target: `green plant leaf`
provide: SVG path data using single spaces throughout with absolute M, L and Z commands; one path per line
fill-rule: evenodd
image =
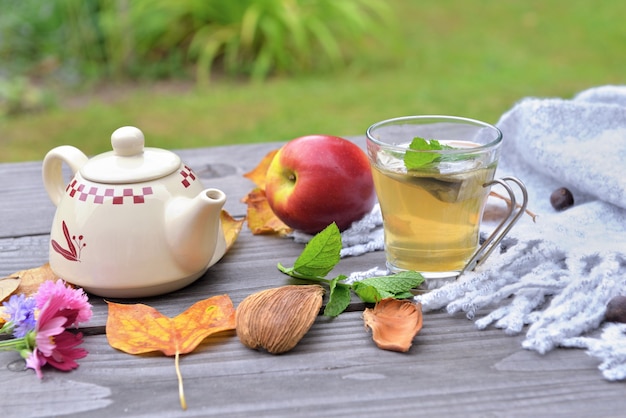
M 413 271 L 408 271 L 395 274 L 394 275 L 368 278 L 352 283 L 352 290 L 365 302 L 370 303 L 374 303 L 382 299 L 390 297 L 397 298 L 407 298 L 413 296 L 410 290 L 417 287 L 424 282 L 424 278 L 420 273 Z
M 329 299 L 324 310 L 324 315 L 326 316 L 335 317 L 345 311 L 351 300 L 350 286 L 340 283 L 340 281 L 345 280 L 346 276 L 340 275 L 329 282 Z
M 316 20 L 309 22 L 309 28 L 314 36 L 316 37 L 330 64 L 332 66 L 338 65 L 341 61 L 342 56 L 340 48 L 335 38 L 328 27 Z
M 340 253 L 342 246 L 341 235 L 337 226 L 334 222 L 317 234 L 311 239 L 295 262 L 293 268 L 287 268 L 278 263 L 278 270 L 293 277 L 300 278 L 318 279 L 323 278 L 336 266 L 340 259 Z
M 442 145 L 439 141 L 433 139 L 429 140 L 419 137 L 415 137 L 409 146 L 409 150 L 416 151 L 423 151 L 421 152 L 406 152 L 404 156 L 404 163 L 407 170 L 413 170 L 421 168 L 433 162 L 439 158 L 439 154 L 430 151 L 435 151 L 445 149 L 452 149 L 452 147 L 446 145 Z
M 357 281 L 350 285 L 341 282 L 345 280 L 347 276 L 341 275 L 331 280 L 324 278 L 336 265 L 340 259 L 340 252 L 342 245 L 340 232 L 337 225 L 333 223 L 313 237 L 296 260 L 293 267 L 285 267 L 280 263 L 276 264 L 279 271 L 292 277 L 300 279 L 328 283 L 329 287 L 329 300 L 324 311 L 324 315 L 334 317 L 343 312 L 349 304 L 351 299 L 350 290 L 354 291 L 360 299 L 367 303 L 374 303 L 385 298 L 409 298 L 413 296 L 410 290 L 420 285 L 425 280 L 420 273 L 413 271 L 407 271 L 388 276 L 374 277 Z
M 360 282 L 356 282 L 352 284 L 352 289 L 360 299 L 367 303 L 375 303 L 384 298 L 386 296 L 373 286 Z
M 392 275 L 367 278 L 360 281 L 362 283 L 370 285 L 382 290 L 397 294 L 408 291 L 422 284 L 424 280 L 424 278 L 421 273 L 414 271 L 404 271 Z

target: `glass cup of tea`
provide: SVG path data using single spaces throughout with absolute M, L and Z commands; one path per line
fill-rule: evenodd
M 527 194 L 524 184 L 513 176 L 494 180 L 503 138 L 502 133 L 497 127 L 481 121 L 455 116 L 424 115 L 401 117 L 375 123 L 367 129 L 367 149 L 383 220 L 387 268 L 393 272 L 411 270 L 420 272 L 426 279 L 422 288 L 426 290 L 438 287 L 482 263 L 523 214 L 527 204 Z M 503 220 L 484 241 L 480 243 L 480 230 L 483 213 L 492 186 L 498 184 L 505 190 L 508 210 Z M 517 187 L 523 199 L 519 205 L 513 187 Z

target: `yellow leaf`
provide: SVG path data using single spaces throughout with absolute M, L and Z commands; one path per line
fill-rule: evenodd
M 221 214 L 221 219 L 222 226 L 225 236 L 226 244 L 226 252 L 230 249 L 238 237 L 243 225 L 245 218 L 238 220 L 234 218 L 226 211 L 222 209 Z
M 267 170 L 273 159 L 279 149 L 268 152 L 258 165 L 254 169 L 243 176 L 253 181 L 257 187 L 250 191 L 243 201 L 247 206 L 247 219 L 249 228 L 253 235 L 272 234 L 285 235 L 291 232 L 292 228 L 289 227 L 276 216 L 269 205 L 265 194 L 266 178 Z
M 272 234 L 285 235 L 293 230 L 282 222 L 274 213 L 269 205 L 266 198 L 265 191 L 259 188 L 254 188 L 243 201 L 247 204 L 247 215 L 248 227 L 254 235 L 267 234 Z
M 166 317 L 154 308 L 143 304 L 120 304 L 108 302 L 108 316 L 106 326 L 106 334 L 109 344 L 115 348 L 131 354 L 138 354 L 159 351 L 168 356 L 192 352 L 209 335 L 223 331 L 235 329 L 235 309 L 228 295 L 221 295 L 212 297 L 196 303 L 184 312 L 173 318 Z
M 249 179 L 255 183 L 257 187 L 264 190 L 265 188 L 266 173 L 268 168 L 272 161 L 275 155 L 279 151 L 277 150 L 270 151 L 253 170 L 244 174 L 244 178 L 245 177 Z
M 106 334 L 109 344 L 115 348 L 131 354 L 140 354 L 156 351 L 160 351 L 168 356 L 175 356 L 175 366 L 179 387 L 179 397 L 182 410 L 188 409 L 184 394 L 182 377 L 179 366 L 179 355 L 191 352 L 208 336 L 218 332 L 235 329 L 235 310 L 229 295 L 221 295 L 212 297 L 196 303 L 184 312 L 173 318 L 166 317 L 157 310 L 144 304 L 120 304 L 108 302 L 108 316 L 106 326 Z

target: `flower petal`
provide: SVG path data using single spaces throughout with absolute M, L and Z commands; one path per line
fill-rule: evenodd
M 81 333 L 76 334 L 66 331 L 55 337 L 56 347 L 51 356 L 46 358 L 48 364 L 60 370 L 67 371 L 79 367 L 75 360 L 83 358 L 88 354 L 87 350 L 80 348 L 74 348 L 83 342 L 82 335 Z
M 26 367 L 29 368 L 34 369 L 39 379 L 43 377 L 41 370 L 41 367 L 45 365 L 46 361 L 43 355 L 42 356 L 36 348 L 26 360 Z

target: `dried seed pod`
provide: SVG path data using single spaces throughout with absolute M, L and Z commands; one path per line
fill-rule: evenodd
M 570 190 L 564 187 L 562 187 L 557 189 L 551 194 L 550 199 L 551 204 L 555 210 L 560 211 L 564 210 L 574 205 L 574 200 L 573 195 Z
M 607 321 L 614 322 L 626 323 L 626 296 L 615 296 L 608 302 L 605 314 L 605 318 Z
M 374 308 L 369 308 L 365 309 L 363 316 L 366 328 L 369 327 L 372 331 L 372 336 L 374 341 L 379 348 L 392 351 L 407 352 L 410 348 L 415 335 L 421 330 L 423 318 L 421 305 L 408 300 L 402 300 L 390 298 L 386 298 L 378 302 Z
M 324 290 L 320 285 L 288 285 L 255 293 L 245 298 L 239 305 L 236 311 L 236 332 L 241 342 L 248 347 L 254 349 L 263 348 L 274 354 L 284 353 L 294 348 L 314 323 L 322 305 Z

